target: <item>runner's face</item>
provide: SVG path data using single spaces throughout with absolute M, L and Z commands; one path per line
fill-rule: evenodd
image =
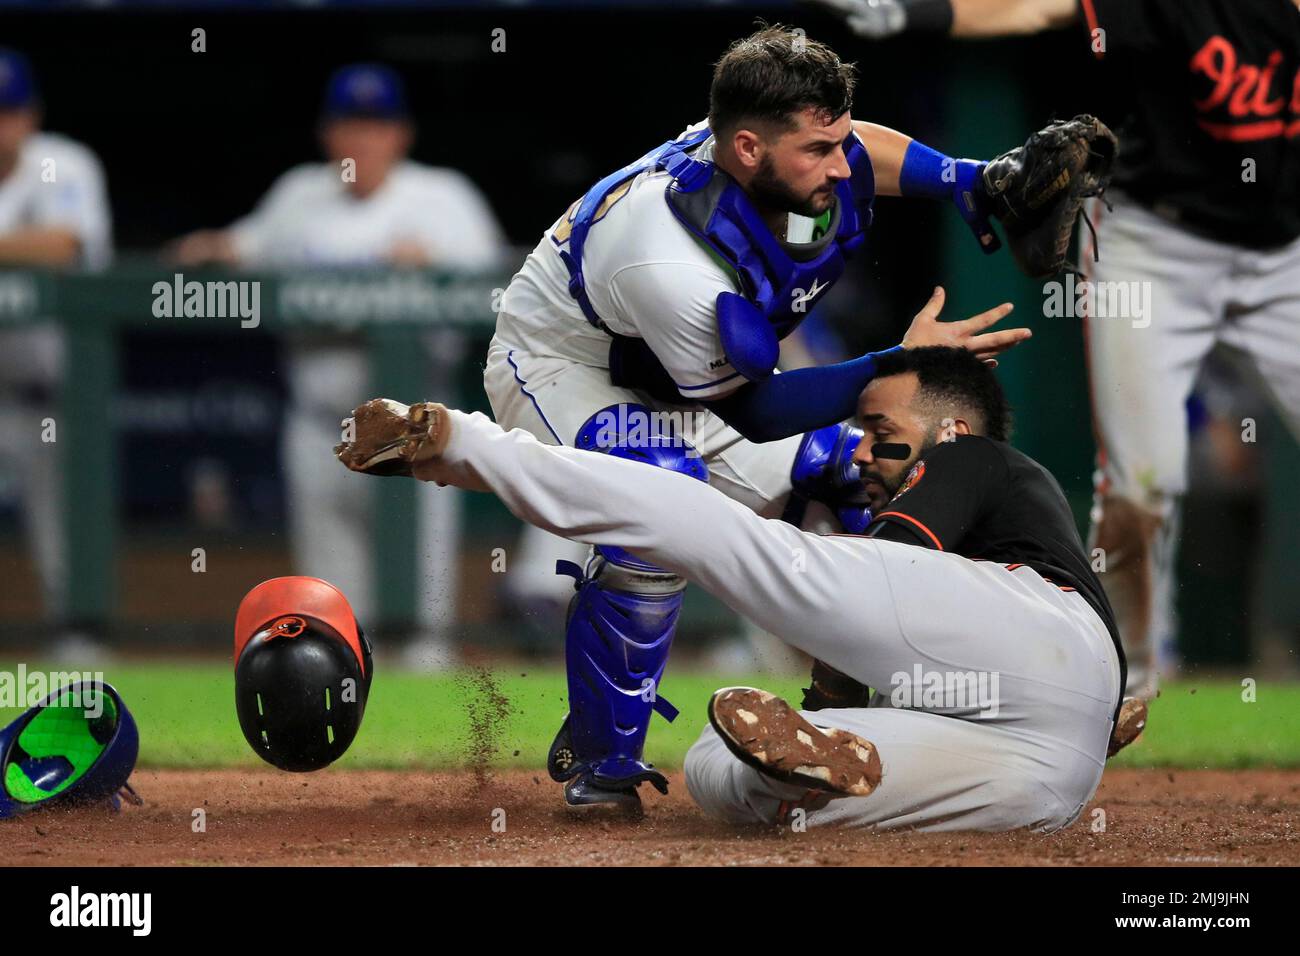
M 829 125 L 820 122 L 814 110 L 809 108 L 796 115 L 797 127 L 764 142 L 764 149 L 760 164 L 749 186 L 751 193 L 762 202 L 774 208 L 814 218 L 832 207 L 835 185 L 852 175 L 844 153 L 844 143 L 851 131 L 851 116 L 846 112 Z
M 918 415 L 911 407 L 919 383 L 914 373 L 909 372 L 872 380 L 860 398 L 856 423 L 866 433 L 854 456 L 867 483 L 867 490 L 872 510 L 878 513 L 888 504 L 919 457 L 937 442 L 937 430 L 931 421 Z M 910 446 L 910 453 L 905 460 L 874 458 L 871 449 L 873 445 L 881 442 L 902 443 Z

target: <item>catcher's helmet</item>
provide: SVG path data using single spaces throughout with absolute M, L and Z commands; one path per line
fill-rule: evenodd
M 139 740 L 136 724 L 117 691 L 106 683 L 77 681 L 56 690 L 0 732 L 0 819 L 48 806 L 103 802 L 117 810 L 120 795 L 134 803 L 140 802 L 127 782 L 137 759 Z
M 237 612 L 234 649 L 236 708 L 243 734 L 257 754 L 278 768 L 290 771 L 312 771 L 330 764 L 347 750 L 361 725 L 373 671 L 370 646 L 346 598 L 336 587 L 316 578 L 296 576 L 269 579 L 247 593 Z

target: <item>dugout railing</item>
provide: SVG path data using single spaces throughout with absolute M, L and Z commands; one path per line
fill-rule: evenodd
M 113 399 L 119 388 L 121 333 L 126 330 L 186 331 L 259 329 L 272 332 L 315 328 L 358 330 L 367 344 L 375 392 L 412 401 L 421 399 L 425 380 L 419 333 L 435 328 L 457 328 L 489 335 L 495 319 L 494 307 L 511 273 L 470 274 L 420 270 L 386 271 L 301 271 L 281 274 L 178 269 L 144 263 L 120 266 L 100 274 L 17 271 L 0 271 L 0 329 L 53 321 L 65 327 L 64 368 L 55 444 L 63 460 L 68 579 L 77 583 L 69 595 L 68 615 L 77 620 L 104 621 L 113 618 L 116 601 L 116 563 L 121 525 Z M 414 483 L 376 481 L 371 490 L 378 502 L 374 527 L 376 580 L 381 582 L 380 604 L 396 620 L 415 620 L 416 593 Z M 161 302 L 181 282 L 181 315 L 157 314 L 177 311 Z M 201 283 L 201 307 L 187 296 L 185 283 Z M 256 289 L 256 316 L 239 312 L 240 294 L 250 308 Z

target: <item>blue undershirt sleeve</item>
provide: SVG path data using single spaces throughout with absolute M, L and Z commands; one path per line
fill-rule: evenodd
M 867 354 L 855 359 L 827 366 L 804 368 L 776 374 L 761 382 L 750 382 L 725 397 L 702 402 L 748 440 L 761 443 L 777 440 L 840 422 L 854 416 L 861 392 L 881 369 L 902 353 L 901 345 L 885 351 Z

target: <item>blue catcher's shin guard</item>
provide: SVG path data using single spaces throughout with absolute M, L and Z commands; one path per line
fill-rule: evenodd
M 791 472 L 792 493 L 782 518 L 797 527 L 802 521 L 809 501 L 818 501 L 831 507 L 846 531 L 852 534 L 864 534 L 872 521 L 872 514 L 868 505 L 859 466 L 852 458 L 864 435 L 864 431 L 846 423 L 840 423 L 805 433 L 797 452 Z
M 666 793 L 666 778 L 641 758 L 652 711 L 672 721 L 678 711 L 658 692 L 674 635 L 686 582 L 680 576 L 644 565 L 638 570 L 613 561 L 599 548 L 585 575 L 575 566 L 562 561 L 559 570 L 579 578 L 578 591 L 571 605 L 566 636 L 566 661 L 570 710 L 562 736 L 569 752 L 553 754 L 552 776 L 563 781 L 586 769 L 599 786 L 621 789 L 647 781 Z
M 601 790 L 626 792 L 645 780 L 666 793 L 667 779 L 641 758 L 652 711 L 672 721 L 678 711 L 658 693 L 681 607 L 686 581 L 676 574 L 649 563 L 618 547 L 600 546 L 585 571 L 566 561 L 556 569 L 578 579 L 577 592 L 571 603 L 566 631 L 566 663 L 570 710 L 547 759 L 551 778 L 562 782 L 580 776 Z M 653 413 L 639 405 L 616 405 L 595 414 L 580 430 L 574 446 L 643 462 L 707 481 L 707 468 L 692 447 L 680 437 L 653 427 Z M 580 801 L 565 791 L 572 804 Z

